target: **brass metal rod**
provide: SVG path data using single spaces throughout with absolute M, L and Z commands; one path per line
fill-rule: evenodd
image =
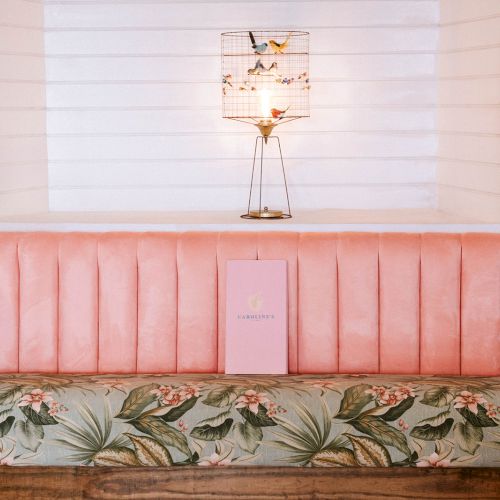
M 251 178 L 250 189 L 248 205 L 247 214 L 251 213 L 250 212 L 251 201 L 253 184 L 256 156 L 258 141 L 258 135 L 255 140 L 254 154 L 253 159 L 252 171 Z
M 291 217 L 291 211 L 287 183 L 284 164 L 281 147 L 280 140 L 278 136 L 276 136 L 279 148 L 280 156 L 281 163 L 284 181 L 288 208 L 288 213 Z
M 264 139 L 261 135 L 260 140 L 261 138 L 261 146 L 260 167 L 260 178 L 259 197 L 259 215 L 262 211 L 262 188 L 263 168 L 263 159 Z M 267 143 L 267 138 L 266 141 Z

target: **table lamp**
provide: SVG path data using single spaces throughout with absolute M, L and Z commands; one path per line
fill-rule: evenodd
M 255 144 L 247 212 L 240 217 L 248 219 L 281 219 L 292 217 L 280 139 L 277 135 L 272 135 L 275 127 L 293 120 L 309 116 L 309 33 L 302 31 L 253 31 L 222 32 L 222 93 L 223 117 L 255 125 L 261 133 L 256 137 Z M 263 178 L 264 148 L 271 140 L 275 140 L 278 147 L 287 206 L 286 210 L 270 209 L 262 196 Z M 259 161 L 258 201 L 252 198 L 255 175 L 255 165 Z

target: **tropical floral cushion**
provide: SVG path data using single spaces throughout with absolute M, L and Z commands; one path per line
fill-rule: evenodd
M 262 376 L 185 375 L 100 376 L 0 375 L 0 465 L 101 465 L 134 466 L 186 465 L 215 466 L 239 464 L 258 465 L 345 466 L 406 466 L 429 467 L 465 466 L 499 466 L 500 462 L 500 378 L 454 378 L 399 376 Z

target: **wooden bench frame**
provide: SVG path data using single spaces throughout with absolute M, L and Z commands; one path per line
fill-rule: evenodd
M 500 499 L 500 468 L 312 468 L 290 467 L 141 467 L 2 467 L 0 471 L 0 496 L 2 500 L 95 499 L 105 500 L 138 499 L 253 499 L 336 499 L 369 500 L 394 498 L 403 499 Z

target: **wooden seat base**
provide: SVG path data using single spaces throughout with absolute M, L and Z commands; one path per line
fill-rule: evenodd
M 181 467 L 14 467 L 2 467 L 0 474 L 0 491 L 2 500 L 47 499 L 92 499 L 107 500 L 130 499 L 250 499 L 254 500 L 291 499 L 392 499 L 500 499 L 500 468 L 428 468 L 311 468 L 289 467 Z

